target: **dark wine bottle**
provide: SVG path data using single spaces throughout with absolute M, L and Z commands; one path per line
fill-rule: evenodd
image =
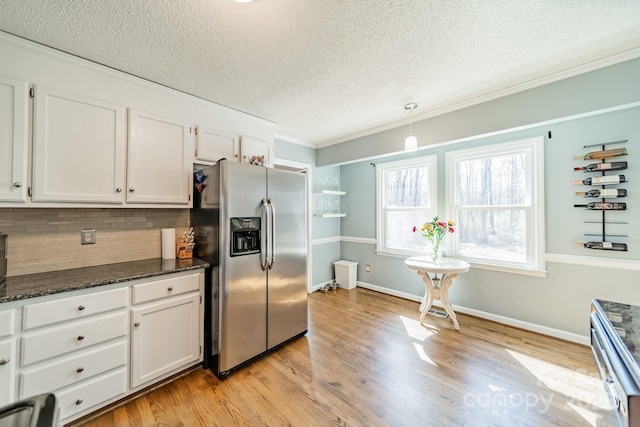
M 609 175 L 611 176 L 591 177 L 587 178 L 583 180 L 577 180 L 573 181 L 574 185 L 584 184 L 585 185 L 599 185 L 616 184 L 626 182 L 624 175 Z
M 574 207 L 583 207 L 590 210 L 626 210 L 626 203 L 618 202 L 591 202 L 587 204 L 574 204 Z
M 595 163 L 582 167 L 574 167 L 574 171 L 584 170 L 586 172 L 602 171 L 611 170 L 623 170 L 627 169 L 628 165 L 626 161 L 622 161 L 618 162 L 611 162 Z
M 574 246 L 582 247 L 590 249 L 609 250 L 620 251 L 627 251 L 627 245 L 623 243 L 601 242 L 587 242 L 583 243 L 577 242 Z
M 598 198 L 612 198 L 627 197 L 627 189 L 593 189 L 586 192 L 575 192 L 576 196 L 580 196 Z
M 615 148 L 617 149 L 602 150 L 598 151 L 590 152 L 582 156 L 575 156 L 574 159 L 577 160 L 582 160 L 601 159 L 619 156 L 628 154 L 626 148 Z

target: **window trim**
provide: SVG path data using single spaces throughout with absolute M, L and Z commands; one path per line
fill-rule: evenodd
M 437 154 L 423 156 L 390 162 L 376 164 L 376 248 L 375 252 L 379 255 L 405 258 L 409 256 L 426 255 L 427 251 L 404 250 L 386 247 L 385 213 L 386 209 L 383 205 L 385 191 L 384 190 L 384 173 L 391 170 L 403 169 L 420 166 L 428 166 L 429 174 L 429 184 L 430 208 L 433 212 L 437 212 L 438 208 L 438 196 L 437 192 L 438 188 Z
M 445 154 L 446 174 L 446 207 L 447 217 L 457 221 L 460 208 L 458 200 L 457 162 L 523 151 L 527 152 L 526 161 L 528 166 L 525 177 L 528 189 L 528 199 L 522 207 L 527 213 L 526 233 L 527 239 L 527 259 L 525 263 L 504 262 L 489 259 L 465 257 L 459 254 L 459 235 L 454 233 L 449 250 L 450 255 L 466 260 L 473 266 L 479 268 L 538 276 L 542 276 L 546 273 L 545 258 L 545 219 L 544 196 L 544 137 L 539 136 L 501 143 L 484 145 L 472 148 L 450 151 Z

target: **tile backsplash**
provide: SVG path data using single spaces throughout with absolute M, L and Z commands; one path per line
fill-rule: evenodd
M 7 276 L 13 276 L 58 270 L 161 257 L 161 228 L 174 228 L 180 234 L 189 228 L 189 209 L 101 209 L 83 208 L 79 209 L 65 208 L 1 208 L 0 213 L 0 233 L 8 234 L 7 268 Z M 96 244 L 80 245 L 82 229 L 96 229 Z

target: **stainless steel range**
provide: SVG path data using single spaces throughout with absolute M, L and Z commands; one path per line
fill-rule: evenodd
M 600 300 L 593 300 L 591 318 L 591 346 L 604 382 L 605 389 L 613 406 L 613 410 L 610 414 L 611 421 L 621 426 L 636 427 L 640 426 L 640 366 L 638 362 L 640 358 L 640 307 L 632 305 Z

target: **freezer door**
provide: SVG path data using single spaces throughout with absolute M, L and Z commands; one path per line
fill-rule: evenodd
M 307 217 L 306 174 L 268 168 L 268 197 L 271 202 L 275 219 L 275 239 L 273 247 L 272 266 L 268 271 L 268 312 L 267 333 L 269 349 L 307 331 Z
M 221 259 L 219 293 L 220 304 L 219 323 L 219 349 L 218 372 L 222 373 L 266 351 L 267 347 L 266 325 L 267 319 L 267 304 L 266 273 L 262 271 L 260 258 L 263 253 L 256 253 L 231 257 L 231 243 L 230 236 L 231 218 L 244 217 L 260 217 L 262 202 L 266 195 L 266 168 L 221 161 L 220 186 L 221 192 L 220 203 L 221 218 L 220 249 Z M 262 240 L 264 240 L 264 226 L 262 226 Z

